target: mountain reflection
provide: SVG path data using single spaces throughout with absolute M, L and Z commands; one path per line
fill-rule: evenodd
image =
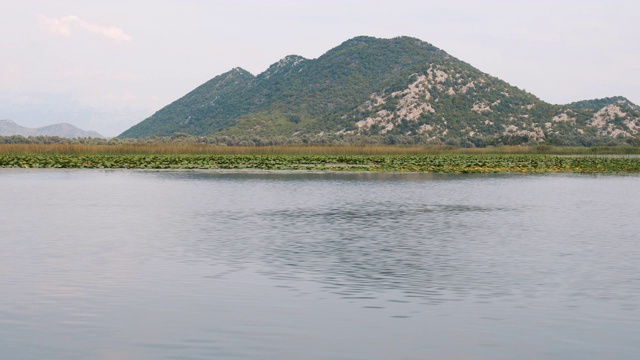
M 482 233 L 483 229 L 478 227 L 478 217 L 501 210 L 480 207 L 459 205 L 441 205 L 410 207 L 395 203 L 363 203 L 356 207 L 329 208 L 320 210 L 291 210 L 260 214 L 267 220 L 268 228 L 265 232 L 268 244 L 263 251 L 262 261 L 271 265 L 274 269 L 271 276 L 300 276 L 320 282 L 345 296 L 355 296 L 374 291 L 399 290 L 411 297 L 432 297 L 440 295 L 444 291 L 464 295 L 467 286 L 473 286 L 473 272 L 467 271 L 468 264 L 460 256 L 468 253 L 463 248 L 470 246 L 475 236 Z M 455 287 L 463 282 L 465 286 Z

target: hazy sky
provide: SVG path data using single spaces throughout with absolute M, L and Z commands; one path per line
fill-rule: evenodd
M 11 119 L 22 125 L 34 127 L 64 121 L 111 136 L 115 136 L 209 79 L 239 65 L 256 75 L 289 53 L 315 58 L 350 38 L 360 35 L 388 38 L 403 35 L 419 38 L 484 71 L 553 103 L 565 103 L 585 99 L 621 95 L 640 105 L 640 2 L 636 0 L 518 0 L 397 0 L 391 1 L 365 0 L 296 0 L 111 0 L 107 1 L 67 0 L 46 1 L 28 0 L 0 0 L 0 119 Z

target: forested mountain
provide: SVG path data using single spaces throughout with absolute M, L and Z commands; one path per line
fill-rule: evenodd
M 212 79 L 123 133 L 119 138 L 140 138 L 156 136 L 170 136 L 176 133 L 204 136 L 216 135 L 270 137 L 304 136 L 315 138 L 383 136 L 411 137 L 422 143 L 462 142 L 471 144 L 542 142 L 587 144 L 596 139 L 637 139 L 640 122 L 640 108 L 623 97 L 584 101 L 563 105 L 553 105 L 542 101 L 535 96 L 478 70 L 428 43 L 412 38 L 379 39 L 370 37 L 357 37 L 347 41 L 316 59 L 307 59 L 294 55 L 287 56 L 256 77 L 239 67 Z

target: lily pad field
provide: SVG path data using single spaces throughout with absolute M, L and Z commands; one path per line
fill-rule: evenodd
M 606 149 L 591 149 L 515 147 L 484 149 L 378 147 L 285 147 L 252 147 L 156 146 L 40 145 L 5 145 L 0 147 L 0 168 L 83 168 L 106 169 L 241 169 L 266 170 L 349 171 L 401 172 L 456 173 L 640 173 L 640 158 L 636 148 Z

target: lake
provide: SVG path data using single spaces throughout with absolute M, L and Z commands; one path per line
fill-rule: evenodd
M 640 359 L 640 176 L 606 175 L 436 175 L 420 174 L 17 170 L 2 169 L 0 173 L 0 350 L 2 359 L 603 359 Z

